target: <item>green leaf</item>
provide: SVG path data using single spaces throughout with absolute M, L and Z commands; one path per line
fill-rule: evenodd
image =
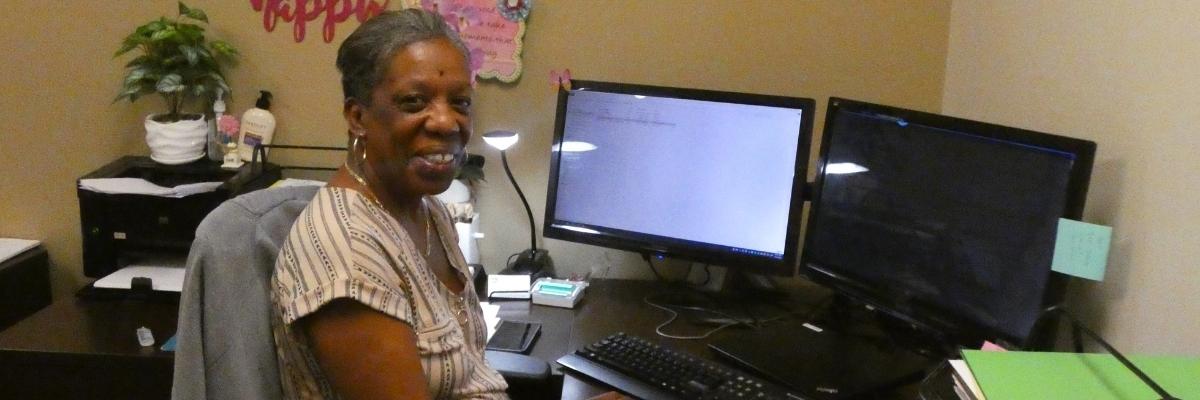
M 189 18 L 201 21 L 208 23 L 208 19 L 204 11 L 200 9 L 191 9 L 182 14 Z
M 181 54 L 177 54 L 167 58 L 162 61 L 162 65 L 165 67 L 170 68 L 175 65 L 181 64 L 186 60 L 185 56 Z
M 177 37 L 178 33 L 173 27 L 168 27 L 164 29 L 154 32 L 150 39 L 153 41 L 165 41 Z
M 196 97 L 199 97 L 203 95 L 207 90 L 206 86 L 204 85 L 196 85 L 192 87 L 192 95 Z
M 135 68 L 130 70 L 125 79 L 125 85 L 129 85 L 137 82 L 146 77 L 147 69 L 143 68 Z
M 139 85 L 131 85 L 127 83 L 127 84 L 123 86 L 121 92 L 114 98 L 113 102 L 119 101 L 123 99 L 127 99 L 131 102 L 135 100 L 143 88 Z
M 146 64 L 152 61 L 152 57 L 148 55 L 142 55 L 135 58 L 128 62 L 125 66 L 127 68 L 133 67 Z
M 182 91 L 186 88 L 181 84 L 182 78 L 179 74 L 171 73 L 161 78 L 156 85 L 156 90 L 161 93 L 170 93 Z
M 228 94 L 232 94 L 232 91 L 225 80 L 224 77 L 217 72 L 210 72 L 209 76 L 221 90 Z
M 138 42 L 131 41 L 127 39 L 122 45 L 119 50 L 114 53 L 113 57 L 115 58 L 120 56 L 138 47 Z
M 153 21 L 143 26 L 147 30 L 143 33 L 150 36 L 155 32 L 161 31 L 167 27 L 168 23 L 165 18 L 163 18 L 157 21 Z
M 239 52 L 231 45 L 224 41 L 219 40 L 215 40 L 210 43 L 210 47 L 218 54 L 230 57 L 233 57 L 239 55 Z
M 178 3 L 178 11 L 180 15 L 184 15 L 189 12 L 190 8 L 187 6 L 181 1 L 179 2 Z
M 194 47 L 194 49 L 197 53 L 201 62 L 213 68 L 217 68 L 211 52 L 204 47 L 203 46 Z
M 204 28 L 193 24 L 181 24 L 176 27 L 177 30 L 189 44 L 200 45 L 204 43 Z
M 186 45 L 182 45 L 178 48 L 183 54 L 187 60 L 189 65 L 195 66 L 199 60 L 199 55 L 197 51 L 194 47 Z

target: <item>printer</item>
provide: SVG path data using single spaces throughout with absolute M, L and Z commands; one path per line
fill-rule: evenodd
M 185 257 L 194 238 L 195 230 L 206 215 L 227 199 L 268 186 L 281 178 L 280 167 L 270 164 L 247 164 L 235 171 L 221 169 L 219 163 L 205 159 L 181 165 L 167 165 L 158 163 L 147 157 L 124 156 L 80 178 L 77 187 L 81 221 L 84 275 L 91 278 L 102 278 L 139 259 L 167 255 Z M 85 188 L 80 184 L 83 180 L 101 178 L 139 178 L 159 186 L 169 188 L 201 182 L 221 182 L 214 190 L 177 197 L 166 197 L 146 194 L 106 193 Z

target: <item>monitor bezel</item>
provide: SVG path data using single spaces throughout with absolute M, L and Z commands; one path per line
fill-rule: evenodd
M 773 275 L 792 275 L 797 265 L 805 190 L 807 182 L 807 167 L 810 154 L 813 121 L 816 107 L 814 99 L 768 95 L 583 80 L 572 80 L 570 90 L 559 88 L 558 97 L 543 229 L 544 237 L 598 246 L 728 267 L 740 271 Z M 558 225 L 568 223 L 555 216 L 560 162 L 560 148 L 564 137 L 565 119 L 570 91 L 593 91 L 611 93 L 791 108 L 799 109 L 802 114 L 797 149 L 783 259 L 761 256 L 739 254 L 706 248 L 682 240 L 613 229 L 588 227 L 600 233 L 586 233 L 570 230 Z
M 930 113 L 853 100 L 831 97 L 826 110 L 824 132 L 818 155 L 815 178 L 812 186 L 811 201 L 806 227 L 810 231 L 821 228 L 814 225 L 821 204 L 821 196 L 831 141 L 829 135 L 836 133 L 836 117 L 842 110 L 875 114 L 913 123 L 975 134 L 982 137 L 1051 149 L 1072 154 L 1075 158 L 1069 174 L 1062 218 L 1081 220 L 1084 208 L 1097 145 L 1091 141 Z M 814 261 L 808 250 L 814 237 L 806 234 L 800 265 L 801 274 L 816 282 L 923 329 L 932 330 L 938 336 L 961 345 L 976 345 L 984 340 L 1001 340 L 1024 347 L 1043 348 L 1052 345 L 1053 330 L 1035 325 L 1032 332 L 1023 337 L 1013 336 L 954 315 L 946 310 L 925 304 L 907 302 L 884 295 L 885 291 L 871 289 L 871 285 L 859 281 L 841 272 L 841 267 L 821 264 Z M 1045 272 L 1049 275 L 1043 296 L 1042 308 L 1061 303 L 1064 297 L 1068 280 L 1066 276 L 1052 271 L 1048 264 Z

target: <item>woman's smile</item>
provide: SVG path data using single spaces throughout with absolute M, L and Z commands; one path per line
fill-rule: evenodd
M 445 180 L 453 179 L 457 173 L 460 165 L 465 158 L 465 154 L 460 150 L 456 151 L 446 151 L 430 152 L 414 156 L 410 158 L 409 165 L 414 168 L 419 175 L 426 179 Z

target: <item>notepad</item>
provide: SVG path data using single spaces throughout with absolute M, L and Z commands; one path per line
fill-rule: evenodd
M 1035 399 L 1082 399 L 1095 400 L 1158 399 L 1157 394 L 1115 358 L 1107 354 L 1089 354 L 1046 352 L 990 352 L 964 349 L 963 356 L 987 400 Z M 1165 356 L 1134 356 L 1129 359 L 1173 396 L 1185 399 L 1200 399 L 1200 358 Z

